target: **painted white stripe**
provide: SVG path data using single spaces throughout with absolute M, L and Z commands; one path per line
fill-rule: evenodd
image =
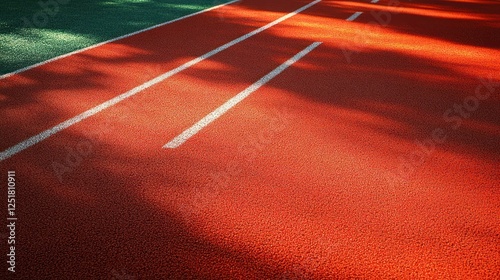
M 380 1 L 378 0 L 371 0 L 370 4 L 371 3 L 378 3 Z
M 162 148 L 177 148 L 204 128 L 224 114 L 233 107 L 274 78 L 290 66 L 299 60 L 321 44 L 321 42 L 315 42 L 285 62 L 262 78 L 235 96 L 230 99 L 189 128 L 184 131 L 169 142 Z
M 266 25 L 236 39 L 182 65 L 163 74 L 149 81 L 107 101 L 78 115 L 34 136 L 23 141 L 15 145 L 0 153 L 0 162 L 34 145 L 63 130 L 114 105 L 138 93 L 143 90 L 161 82 L 170 77 L 218 53 L 276 25 L 316 4 L 322 0 L 317 0 L 300 8 L 295 11 L 284 16 Z
M 102 42 L 65 54 L 34 64 L 17 70 L 6 74 L 0 75 L 0 80 L 11 76 L 28 70 L 34 68 L 38 67 L 51 62 L 67 57 L 89 50 L 100 46 L 109 43 L 129 37 L 141 33 L 166 25 L 206 12 L 219 8 L 223 6 L 232 4 L 241 1 L 239 0 L 232 0 L 232 1 L 203 10 L 190 14 L 184 16 L 173 20 L 158 24 L 153 26 L 118 37 Z
M 354 20 L 362 14 L 364 12 L 356 12 L 348 18 L 345 20 L 349 21 L 353 21 Z

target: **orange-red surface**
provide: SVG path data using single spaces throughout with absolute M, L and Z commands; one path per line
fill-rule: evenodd
M 0 163 L 3 171 L 16 170 L 18 181 L 18 279 L 219 279 L 500 279 L 500 120 L 498 26 L 498 5 L 493 1 L 382 1 L 376 4 L 348 1 L 323 1 L 304 12 L 198 64 Z M 32 136 L 303 6 L 307 1 L 282 1 L 246 0 L 50 63 L 0 81 L 0 107 L 1 151 Z M 161 149 L 166 142 L 316 40 L 324 43 L 177 149 Z M 357 10 L 365 12 L 352 23 L 344 20 Z

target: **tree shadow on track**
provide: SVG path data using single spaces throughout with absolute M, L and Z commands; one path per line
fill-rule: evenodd
M 194 199 L 190 196 L 202 184 L 207 182 L 206 174 L 213 162 L 164 153 L 143 135 L 154 135 L 148 124 L 138 125 L 145 130 L 127 127 L 120 120 L 112 135 L 91 140 L 92 152 L 75 161 L 72 155 L 87 137 L 80 131 L 68 130 L 2 163 L 15 169 L 19 175 L 20 194 L 19 219 L 30 228 L 19 229 L 19 240 L 23 246 L 19 251 L 20 275 L 37 276 L 42 279 L 54 278 L 81 279 L 132 277 L 136 279 L 180 279 L 184 278 L 205 279 L 304 279 L 347 278 L 357 275 L 356 267 L 334 272 L 314 271 L 299 262 L 298 269 L 293 269 L 293 262 L 267 248 L 247 248 L 248 243 L 239 241 L 246 232 L 236 230 L 234 235 L 214 233 L 214 226 L 208 224 L 215 206 L 186 213 L 182 203 Z M 384 46 L 382 42 L 376 40 L 359 48 L 343 48 L 359 26 L 315 16 L 315 9 L 302 19 L 315 20 L 308 23 L 335 26 L 331 33 L 306 31 L 302 32 L 266 32 L 240 46 L 226 50 L 239 59 L 230 59 L 225 55 L 211 57 L 209 61 L 222 67 L 206 69 L 196 67 L 182 74 L 194 80 L 202 77 L 215 85 L 223 83 L 244 89 L 316 39 L 325 43 L 274 80 L 269 86 L 287 93 L 290 97 L 324 105 L 339 111 L 360 112 L 367 118 L 354 118 L 353 114 L 345 116 L 347 122 L 370 131 L 376 131 L 395 140 L 411 141 L 427 137 L 433 128 L 449 124 L 443 120 L 443 113 L 472 94 L 480 81 L 461 67 L 466 62 L 460 61 L 455 64 Z M 75 69 L 52 69 L 50 65 L 23 73 L 2 83 L 2 100 L 0 104 L 3 116 L 2 130 L 7 136 L 1 142 L 5 147 L 100 103 L 151 79 L 178 65 L 259 27 L 263 19 L 259 18 L 242 23 L 228 14 L 224 14 L 224 23 L 233 27 L 229 30 L 217 27 L 221 20 L 216 14 L 202 15 L 194 26 L 176 24 L 170 29 L 161 29 L 117 42 L 107 51 L 82 53 L 74 60 Z M 474 112 L 440 149 L 473 156 L 486 161 L 498 161 L 498 151 L 500 104 L 498 97 L 493 95 Z M 464 234 L 483 235 L 495 240 L 496 230 L 470 226 Z M 139 119 L 150 112 L 139 111 L 144 104 L 131 102 L 127 116 Z M 330 118 L 333 127 L 340 118 L 329 111 L 315 110 L 314 115 L 319 118 Z M 188 39 L 182 35 L 199 28 L 209 28 L 215 32 Z M 59 181 L 53 162 L 59 162 L 67 167 L 72 164 Z M 65 104 L 75 104 L 67 108 L 44 102 L 66 96 Z M 401 125 L 387 128 L 372 121 L 378 117 Z M 229 213 L 239 212 L 240 205 L 231 202 L 225 210 Z M 385 275 L 363 271 L 359 275 L 381 278 Z M 323 134 L 332 136 L 337 130 L 325 126 Z M 273 176 L 254 167 L 255 176 Z M 440 239 L 421 234 L 419 242 L 430 238 L 439 244 Z M 372 240 L 384 245 L 386 235 L 377 236 Z M 182 96 L 178 106 L 186 109 L 188 100 Z M 378 200 L 372 199 L 365 210 L 369 212 Z M 346 61 L 345 50 L 353 51 L 350 62 Z M 141 143 L 141 148 L 127 142 L 126 138 Z M 188 109 L 174 114 L 188 117 Z M 157 40 L 144 42 L 152 33 Z M 268 11 L 280 11 L 279 6 L 271 6 Z M 294 237 L 302 235 L 298 224 Z M 189 167 L 200 166 L 195 174 Z M 123 115 L 122 107 L 113 114 Z M 127 131 L 126 135 L 120 135 L 119 131 Z M 278 30 L 285 31 L 291 24 Z M 281 176 L 289 175 L 283 169 Z
M 498 160 L 499 152 L 500 132 L 500 103 L 497 92 L 491 92 L 486 100 L 480 102 L 473 110 L 460 116 L 461 120 L 451 121 L 447 111 L 470 101 L 476 95 L 475 91 L 486 81 L 496 88 L 499 80 L 494 52 L 481 54 L 481 47 L 496 49 L 498 41 L 494 37 L 498 28 L 490 25 L 498 15 L 490 10 L 499 6 L 491 1 L 477 10 L 480 5 L 449 3 L 439 3 L 423 7 L 420 3 L 414 2 L 388 9 L 388 26 L 360 24 L 340 22 L 330 18 L 335 9 L 351 10 L 351 5 L 360 3 L 324 3 L 321 9 L 310 8 L 305 14 L 317 17 L 311 17 L 307 25 L 320 24 L 331 27 L 331 32 L 322 47 L 307 56 L 316 57 L 314 65 L 324 65 L 329 63 L 329 69 L 310 68 L 315 77 L 307 76 L 308 82 L 294 82 L 290 80 L 282 84 L 298 86 L 290 91 L 297 93 L 308 92 L 304 97 L 334 106 L 363 111 L 402 123 L 412 128 L 414 133 L 387 131 L 407 140 L 414 140 L 418 136 L 423 137 L 437 127 L 449 128 L 460 122 L 460 131 L 450 140 L 459 146 L 464 145 L 471 148 L 471 154 L 481 151 L 488 157 Z M 425 12 L 429 9 L 445 13 L 454 7 L 456 13 L 473 13 L 469 15 L 485 18 L 482 20 L 448 18 L 436 16 L 427 17 Z M 434 43 L 431 39 L 441 39 L 443 46 L 436 47 L 450 50 L 438 51 L 426 47 L 417 52 L 418 44 Z M 294 34 L 276 32 L 272 35 L 288 39 L 299 37 Z M 377 7 L 385 8 L 384 3 L 378 5 L 366 4 L 376 11 Z M 251 9 L 253 5 L 243 2 L 239 5 Z M 367 20 L 376 21 L 372 12 Z M 318 85 L 322 87 L 315 90 L 311 89 Z M 416 22 L 425 22 L 425 24 L 412 24 Z
M 405 3 L 402 7 L 398 9 L 398 13 L 391 16 L 388 28 L 403 33 L 449 41 L 461 45 L 490 48 L 496 50 L 500 48 L 500 40 L 495 36 L 500 30 L 500 5 L 494 1 L 486 1 L 480 4 L 471 2 L 453 1 L 441 1 L 437 3 L 434 1 L 413 1 L 410 3 Z
M 184 159 L 166 156 L 162 153 L 127 151 L 104 141 L 94 141 L 91 152 L 64 174 L 62 182 L 58 181 L 53 165 L 54 161 L 64 161 L 68 156 L 68 150 L 61 146 L 78 146 L 84 136 L 80 134 L 65 133 L 58 141 L 46 141 L 39 149 L 8 160 L 1 164 L 15 168 L 18 177 L 19 197 L 18 218 L 26 226 L 18 229 L 18 250 L 16 275 L 22 279 L 33 278 L 36 274 L 37 279 L 97 279 L 313 279 L 323 279 L 328 276 L 312 272 L 298 264 L 292 265 L 258 248 L 246 248 L 207 229 L 205 224 L 212 214 L 196 208 L 190 209 L 182 208 L 180 190 L 198 187 L 199 182 L 193 182 L 191 174 L 179 172 Z M 237 211 L 237 205 L 232 205 L 227 211 Z M 193 160 L 188 165 L 204 165 Z M 180 208 L 191 212 L 179 212 Z
M 148 1 L 129 1 L 117 0 L 105 1 L 101 0 L 87 1 L 35 1 L 9 1 L 0 2 L 1 17 L 0 22 L 0 37 L 2 41 L 0 60 L 0 74 L 6 73 L 76 50 L 171 20 L 199 11 L 214 5 L 215 0 L 192 0 L 188 2 L 176 0 Z

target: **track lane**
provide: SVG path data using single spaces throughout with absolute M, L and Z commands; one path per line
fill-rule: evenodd
M 419 65 L 418 52 L 410 55 L 417 57 L 403 64 L 411 56 L 385 55 L 380 58 L 360 52 L 358 58 L 351 64 L 337 66 L 336 61 L 318 61 L 309 65 L 330 65 L 330 71 L 314 71 L 319 76 L 303 86 L 292 78 L 283 83 L 287 90 L 279 104 L 297 108 L 293 119 L 301 122 L 292 129 L 295 133 L 272 145 L 259 143 L 251 150 L 241 151 L 241 144 L 252 144 L 248 137 L 249 131 L 254 131 L 254 137 L 258 138 L 259 132 L 266 131 L 266 122 L 256 121 L 261 125 L 247 126 L 257 106 L 253 105 L 227 115 L 209 131 L 204 132 L 205 139 L 191 144 L 190 159 L 204 152 L 208 161 L 222 162 L 213 173 L 220 183 L 230 178 L 228 188 L 221 188 L 218 196 L 207 190 L 210 203 L 237 200 L 231 207 L 238 209 L 229 216 L 238 215 L 246 218 L 245 222 L 211 218 L 213 211 L 226 218 L 227 206 L 207 206 L 200 221 L 213 221 L 211 229 L 230 228 L 213 239 L 237 233 L 231 228 L 247 225 L 246 241 L 252 245 L 263 241 L 254 236 L 269 227 L 300 228 L 299 232 L 318 242 L 317 236 L 336 236 L 337 243 L 323 241 L 315 256 L 321 255 L 325 261 L 333 256 L 328 273 L 339 271 L 337 275 L 360 275 L 373 279 L 389 275 L 403 278 L 409 276 L 404 271 L 409 266 L 416 275 L 423 277 L 474 279 L 497 277 L 498 271 L 497 237 L 499 208 L 495 206 L 499 198 L 498 151 L 495 145 L 495 137 L 485 138 L 473 145 L 462 137 L 453 137 L 418 166 L 408 182 L 398 176 L 398 157 L 410 155 L 419 148 L 414 141 L 425 139 L 434 127 L 444 126 L 441 115 L 449 106 L 467 96 L 464 90 L 474 91 L 479 82 L 475 76 L 465 77 L 463 73 L 448 78 L 448 84 L 435 85 L 417 74 L 410 79 L 403 71 L 374 73 L 372 69 L 393 69 L 402 64 Z M 287 214 L 294 207 L 300 207 L 302 215 L 311 212 L 310 203 L 315 199 L 304 199 L 305 193 L 327 204 L 313 213 L 323 218 L 318 224 L 328 224 L 333 215 L 326 218 L 319 213 L 335 213 L 344 220 L 331 222 L 342 229 L 327 233 L 321 230 L 315 232 L 315 224 Z M 297 255 L 308 255 L 303 251 L 289 253 L 293 245 L 308 243 L 288 231 L 279 231 L 273 251 L 284 258 Z M 299 100 L 297 105 L 289 99 L 289 92 L 308 93 L 306 98 L 318 101 L 320 105 Z M 268 106 L 272 95 L 273 101 L 279 90 L 253 96 L 252 100 L 261 98 L 260 108 Z M 483 67 L 476 67 L 478 71 L 489 71 L 488 50 L 480 50 Z M 446 68 L 437 72 L 429 65 L 423 63 L 420 69 L 433 72 L 439 78 L 447 73 Z M 436 99 L 432 105 L 425 94 L 439 91 L 443 96 L 442 100 Z M 483 123 L 486 135 L 494 131 L 498 122 Z M 263 159 L 246 162 L 250 154 L 259 154 Z M 288 225 L 275 225 L 274 220 L 294 220 Z M 381 37 L 365 50 L 385 42 Z M 152 197 L 170 208 L 172 203 L 152 196 Z M 195 201 L 202 190 L 193 191 L 191 199 Z M 321 58 L 332 57 L 335 51 L 325 52 Z M 479 122 L 475 120 L 465 120 L 474 128 Z M 319 86 L 322 90 L 311 91 L 310 84 Z M 308 271 L 316 271 L 314 264 L 307 264 Z M 223 143 L 217 143 L 221 135 L 228 135 Z M 371 86 L 374 82 L 385 86 L 375 89 Z M 297 193 L 282 185 L 286 181 Z M 395 39 L 403 47 L 408 41 Z M 287 77 L 309 77 L 299 73 Z M 321 191 L 311 190 L 311 186 L 322 187 Z M 331 81 L 332 67 L 337 80 Z M 262 153 L 258 146 L 270 147 Z M 424 41 L 430 48 L 435 41 Z M 428 239 L 437 240 L 427 247 Z M 329 107 L 330 102 L 338 106 L 334 109 Z M 310 106 L 310 110 L 305 116 L 304 109 Z M 368 76 L 360 79 L 360 71 Z M 343 237 L 350 240 L 346 242 L 338 241 Z M 469 135 L 481 135 L 478 130 Z M 465 249 L 473 243 L 475 249 Z M 243 209 L 239 203 L 248 203 Z M 261 210 L 259 215 L 249 214 Z M 325 170 L 332 170 L 334 177 Z M 333 96 L 331 88 L 337 88 Z M 232 154 L 222 156 L 228 150 Z M 276 203 L 276 197 L 284 198 Z M 380 104 L 382 99 L 389 104 Z M 491 104 L 485 104 L 487 111 Z M 228 124 L 237 128 L 227 128 Z M 344 270 L 337 267 L 349 267 Z
M 440 146 L 422 165 L 418 166 L 408 181 L 398 175 L 398 158 L 418 150 L 414 140 L 425 139 L 427 130 L 416 132 L 413 126 L 381 113 L 395 111 L 402 117 L 408 112 L 394 105 L 371 107 L 379 102 L 371 101 L 365 97 L 375 93 L 375 99 L 405 94 L 406 98 L 417 93 L 426 86 L 418 80 L 414 82 L 415 91 L 404 92 L 398 75 L 388 76 L 383 72 L 360 77 L 359 68 L 340 64 L 334 59 L 335 51 L 326 45 L 317 50 L 324 50 L 303 61 L 302 67 L 315 66 L 310 73 L 294 69 L 272 83 L 273 89 L 253 96 L 237 111 L 231 112 L 184 148 L 189 159 L 203 153 L 205 160 L 219 167 L 208 169 L 214 181 L 228 184 L 219 188 L 215 196 L 209 187 L 193 190 L 188 202 L 180 202 L 177 207 L 196 200 L 198 192 L 206 193 L 208 203 L 202 205 L 201 223 L 211 222 L 211 230 L 224 228 L 215 239 L 242 232 L 234 229 L 247 225 L 244 235 L 248 244 L 262 244 L 258 233 L 270 227 L 276 229 L 272 251 L 283 258 L 308 255 L 306 244 L 312 240 L 321 243 L 311 255 L 323 262 L 320 271 L 333 278 L 339 275 L 359 275 L 373 279 L 390 276 L 397 278 L 408 277 L 408 266 L 415 274 L 425 277 L 452 278 L 486 278 L 495 276 L 498 256 L 494 239 L 498 230 L 497 220 L 499 192 L 494 186 L 499 185 L 497 152 L 483 142 L 479 149 L 464 153 L 465 143 L 452 138 L 445 147 Z M 291 121 L 269 141 L 259 139 L 260 134 L 269 135 L 274 106 L 288 109 Z M 375 79 L 388 86 L 375 91 L 370 86 Z M 317 269 L 310 258 L 301 263 L 310 271 Z M 151 199 L 168 207 L 173 203 L 151 195 Z M 214 213 L 226 218 L 224 211 L 233 211 L 229 220 L 213 217 Z M 230 206 L 211 206 L 224 201 L 237 201 Z M 386 58 L 378 64 L 391 67 L 391 61 Z M 465 258 L 475 269 L 469 269 L 462 264 Z M 308 83 L 295 81 L 298 75 Z M 321 71 L 323 65 L 330 65 L 327 71 Z M 427 247 L 429 238 L 437 241 Z M 474 244 L 475 249 L 469 251 L 468 244 Z M 234 214 L 244 219 L 234 221 Z M 439 117 L 433 117 L 434 122 L 439 123 Z M 342 57 L 341 50 L 336 50 L 338 56 Z M 220 142 L 221 134 L 226 140 Z M 169 191 L 164 196 L 173 196 Z M 485 254 L 488 258 L 476 257 Z
M 86 52 L 80 53 L 74 55 L 55 62 L 40 66 L 39 68 L 33 69 L 33 71 L 42 71 L 45 76 L 51 69 L 44 69 L 52 67 L 59 69 L 66 69 L 68 68 L 73 69 L 75 65 L 75 60 L 77 60 L 81 57 L 84 57 L 90 55 L 94 52 L 96 52 L 98 56 L 100 51 L 104 52 L 103 57 L 109 57 L 111 51 L 111 56 L 114 56 L 114 54 L 118 54 L 122 55 L 131 50 L 119 50 L 118 52 L 115 50 L 109 49 L 109 45 L 104 45 L 104 46 L 91 49 Z M 23 116 L 23 119 L 32 121 L 30 127 L 36 128 L 37 124 L 34 122 L 38 119 L 43 119 L 44 123 L 43 125 L 46 126 L 47 120 L 54 117 L 52 112 L 48 113 L 51 115 L 47 116 L 40 117 L 40 113 L 37 114 L 37 118 L 33 119 L 27 118 L 28 112 L 32 114 L 36 111 L 35 105 L 31 106 L 25 106 L 20 110 L 13 110 L 10 108 L 5 110 L 5 119 L 12 119 L 18 116 Z M 3 94 L 2 100 L 7 100 L 6 105 L 8 105 L 9 97 L 18 95 L 18 91 L 19 93 L 23 89 L 16 86 L 16 79 L 22 78 L 23 77 L 15 76 L 11 79 L 2 80 Z M 105 96 L 109 96 L 114 93 L 116 96 L 116 86 L 114 89 L 112 85 L 119 85 L 125 84 L 129 88 L 133 88 L 132 84 L 127 84 L 131 79 L 126 76 L 122 76 L 123 81 L 113 80 L 111 84 L 107 84 L 109 85 L 103 90 L 107 92 L 103 92 L 98 88 L 94 88 L 93 93 L 98 97 Z M 74 102 L 68 102 L 67 97 L 69 95 L 76 95 L 80 94 L 73 89 L 73 91 L 69 93 L 62 93 L 55 90 L 51 88 L 49 102 L 53 102 L 55 100 L 62 100 L 67 104 L 82 104 L 81 100 L 71 100 Z M 35 78 L 38 82 L 45 83 L 49 82 L 49 88 L 54 85 L 60 86 L 57 80 L 57 76 L 44 77 Z M 31 85 L 29 86 L 30 94 L 27 94 L 29 98 L 35 91 L 45 92 L 50 89 L 43 85 L 40 87 L 42 88 Z M 137 40 L 134 42 L 142 42 L 141 36 L 145 36 L 143 32 L 137 35 L 123 39 L 123 43 L 130 45 L 133 45 L 125 41 L 129 40 Z M 176 28 L 176 22 L 174 22 L 173 25 L 169 25 L 154 29 L 145 33 L 149 34 L 146 36 L 155 36 L 154 32 L 160 32 L 164 27 Z M 7 122 L 6 124 L 2 124 L 8 126 L 4 129 L 9 137 L 13 137 L 15 134 L 20 132 L 20 130 L 10 131 L 8 129 L 9 127 Z M 210 48 L 201 54 L 205 53 L 209 54 L 208 50 L 213 50 L 221 46 L 226 46 L 230 48 L 231 44 L 225 45 L 222 43 L 216 47 Z M 100 100 L 97 98 L 92 98 L 94 102 L 97 100 L 99 103 L 93 103 L 96 105 L 90 106 L 91 108 L 105 101 L 110 99 L 109 97 L 106 99 Z M 249 31 L 242 34 L 247 34 L 251 36 L 261 31 L 258 29 Z M 94 81 L 89 81 L 78 79 L 79 86 L 88 84 Z M 303 9 L 307 9 L 309 5 L 313 5 L 316 3 L 314 2 L 309 2 L 304 6 L 296 11 L 299 12 Z M 170 58 L 176 58 L 184 56 L 177 53 L 178 54 L 173 54 L 173 52 L 169 52 Z M 99 69 L 104 69 L 108 68 L 109 62 L 108 60 L 107 65 L 98 65 Z M 194 46 L 188 49 L 196 49 L 196 45 L 197 46 L 201 45 L 194 42 L 188 46 Z M 95 79 L 100 70 L 93 72 L 93 75 L 88 75 Z M 22 87 L 26 85 L 26 80 L 22 80 L 18 85 Z M 162 61 L 166 57 L 160 58 L 155 56 L 154 61 Z M 92 62 L 88 61 L 81 61 L 80 59 L 79 63 L 87 65 Z M 134 59 L 138 59 L 140 57 L 139 53 L 133 53 Z M 220 15 L 226 13 L 222 10 L 218 10 L 217 13 L 220 18 Z M 118 86 L 118 94 L 127 91 L 122 89 Z M 142 68 L 150 69 L 151 66 L 142 64 Z M 16 98 L 15 103 L 21 101 L 25 101 L 21 98 Z M 146 49 L 151 46 L 140 45 L 142 49 Z M 66 84 L 63 88 L 65 90 L 72 87 Z M 86 72 L 90 72 L 94 69 L 89 69 L 88 67 L 84 69 Z M 177 33 L 178 32 L 183 33 L 183 30 L 175 29 Z M 65 118 L 59 118 L 59 123 L 61 123 Z M 125 65 L 124 68 L 129 69 L 130 65 Z M 198 26 L 196 30 L 200 30 L 202 26 Z M 235 43 L 239 43 L 237 41 L 227 40 Z M 81 106 L 79 111 L 85 111 Z M 61 104 L 56 104 L 59 105 L 53 107 L 61 107 Z M 178 48 L 173 49 L 186 49 L 184 48 L 176 47 Z M 201 15 L 197 18 L 201 21 Z M 209 38 L 201 37 L 201 40 Z M 106 81 L 110 81 L 109 77 L 107 77 Z M 42 111 L 45 109 L 43 108 L 37 109 Z M 26 108 L 30 108 L 23 111 L 21 110 Z M 154 42 L 157 46 L 159 42 Z M 29 75 L 30 71 L 24 75 Z M 40 98 L 38 94 L 35 98 Z M 56 122 L 52 125 L 56 125 L 58 122 Z M 294 16 L 292 15 L 285 16 L 284 20 L 287 16 Z M 215 27 L 212 29 L 217 30 L 217 28 Z M 24 139 L 28 138 L 28 136 L 25 136 Z M 108 76 L 111 74 L 107 73 L 106 75 Z M 39 133 L 31 133 L 32 135 Z M 122 39 L 117 42 L 122 42 Z M 188 22 L 184 24 L 188 25 Z M 241 38 L 241 34 L 238 39 Z M 242 38 L 243 41 L 246 38 Z M 167 46 L 161 46 L 164 48 Z M 129 75 L 131 73 L 125 73 Z M 73 113 L 74 116 L 77 113 Z M 66 117 L 67 120 L 70 117 Z M 20 121 L 16 123 L 22 123 Z M 174 29 L 169 29 L 173 31 Z M 68 63 L 66 65 L 63 63 Z M 191 18 L 186 19 L 190 20 Z M 155 50 L 158 52 L 158 49 Z M 141 60 L 144 62 L 144 59 Z M 186 62 L 190 60 L 186 60 Z
M 239 78 L 235 84 L 217 84 L 221 76 L 210 68 L 219 69 L 220 63 L 208 61 L 193 70 L 214 76 L 208 83 L 212 90 L 199 91 L 196 84 L 186 86 L 186 80 L 191 75 L 180 75 L 170 83 L 151 90 L 157 93 L 154 97 L 147 94 L 136 96 L 132 105 L 118 105 L 90 122 L 84 122 L 41 143 L 39 147 L 29 150 L 3 162 L 2 166 L 13 166 L 22 173 L 31 175 L 22 182 L 27 186 L 21 193 L 32 206 L 20 215 L 26 222 L 32 224 L 32 229 L 23 236 L 27 249 L 19 254 L 19 264 L 34 270 L 26 269 L 24 273 L 36 273 L 41 277 L 50 277 L 54 272 L 30 263 L 35 260 L 39 263 L 57 262 L 63 266 L 54 273 L 67 277 L 87 278 L 98 275 L 102 277 L 132 265 L 141 276 L 162 275 L 162 271 L 167 271 L 172 275 L 182 275 L 182 270 L 189 270 L 191 275 L 231 275 L 247 278 L 282 274 L 281 268 L 269 266 L 254 256 L 218 246 L 193 233 L 191 228 L 184 226 L 185 220 L 161 211 L 144 201 L 146 195 L 141 188 L 141 180 L 133 174 L 153 162 L 161 167 L 151 171 L 145 180 L 150 180 L 150 175 L 164 173 L 156 179 L 167 181 L 169 186 L 186 188 L 192 183 L 181 170 L 170 169 L 177 160 L 184 161 L 185 157 L 173 158 L 160 153 L 167 125 L 177 115 L 187 111 L 181 108 L 166 113 L 162 102 L 176 101 L 186 106 L 186 97 L 180 94 L 164 101 L 165 89 L 178 88 L 179 93 L 193 94 L 202 97 L 191 101 L 203 110 L 207 110 L 231 94 L 228 88 L 243 88 L 267 71 L 310 42 L 291 40 L 293 47 L 283 46 L 281 39 L 273 39 L 275 52 L 261 54 L 263 42 L 269 43 L 272 34 L 267 34 L 249 46 L 261 46 L 255 50 L 255 56 L 249 56 L 223 74 L 228 77 Z M 122 248 L 130 238 L 150 240 L 144 247 Z M 65 161 L 83 147 L 92 151 L 81 156 L 83 161 L 73 158 L 73 166 Z M 234 61 L 234 54 L 248 52 L 249 45 L 230 50 L 236 52 L 224 56 L 227 61 Z M 134 224 L 142 219 L 153 220 L 153 224 L 141 223 L 149 232 L 136 231 Z M 143 269 L 139 264 L 141 259 L 148 258 L 148 251 L 156 252 L 152 261 Z M 219 262 L 226 252 L 241 259 Z M 54 163 L 63 163 L 70 169 L 54 169 Z M 172 229 L 165 232 L 165 225 L 158 225 L 167 221 L 172 225 Z M 94 141 L 90 145 L 83 137 L 87 132 Z M 187 113 L 188 121 L 192 121 L 195 111 Z M 144 103 L 156 105 L 141 111 Z M 166 245 L 156 240 L 159 236 L 168 241 Z M 154 118 L 166 114 L 164 123 Z M 92 133 L 102 127 L 113 130 Z M 136 102 L 143 99 L 152 98 L 150 103 Z M 207 260 L 206 266 L 199 267 L 199 261 Z M 212 102 L 205 100 L 213 92 Z M 58 177 L 57 172 L 62 172 L 62 183 Z M 50 257 L 44 253 L 47 249 L 52 252 Z M 137 170 L 130 172 L 126 171 L 130 166 Z M 124 114 L 129 106 L 135 108 Z M 163 137 L 148 137 L 155 134 Z M 132 164 L 127 167 L 122 164 L 127 163 Z M 134 219 L 129 215 L 134 211 Z M 57 240 L 48 236 L 58 236 Z M 184 240 L 179 245 L 176 240 Z M 126 233 L 118 229 L 127 229 Z M 89 271 L 89 265 L 95 270 Z M 233 69 L 240 69 L 236 74 Z M 143 139 L 139 144 L 136 139 Z M 113 123 L 105 123 L 111 119 Z
M 496 239 L 499 195 L 497 189 L 480 187 L 499 185 L 496 156 L 488 153 L 484 141 L 474 151 L 461 139 L 450 141 L 448 148 L 440 148 L 407 184 L 385 172 L 398 170 L 394 159 L 415 149 L 414 139 L 426 136 L 427 130 L 416 125 L 421 114 L 426 125 L 440 124 L 439 115 L 418 113 L 425 108 L 413 107 L 425 98 L 422 92 L 444 91 L 450 97 L 461 93 L 465 82 L 433 87 L 420 76 L 410 79 L 397 69 L 403 59 L 397 55 L 370 55 L 370 46 L 354 54 L 348 64 L 340 44 L 357 32 L 360 23 L 342 23 L 336 19 L 313 18 L 308 13 L 230 50 L 104 113 L 91 122 L 83 123 L 32 151 L 9 160 L 8 164 L 31 176 L 23 180 L 31 192 L 22 194 L 34 204 L 23 218 L 29 221 L 51 216 L 50 225 L 34 223 L 39 236 L 29 235 L 30 254 L 43 262 L 51 262 L 40 248 L 54 248 L 55 260 L 68 265 L 59 271 L 64 275 L 84 278 L 96 275 L 87 269 L 99 262 L 104 265 L 96 272 L 103 276 L 126 267 L 130 274 L 146 278 L 160 275 L 175 277 L 190 275 L 205 278 L 223 275 L 235 278 L 346 278 L 354 276 L 368 278 L 422 276 L 483 278 L 494 275 L 498 253 Z M 161 150 L 166 134 L 174 135 L 307 45 L 310 37 L 326 39 L 323 45 L 274 80 L 268 85 L 176 151 Z M 66 147 L 76 148 L 85 132 L 108 126 L 110 130 L 98 135 L 94 150 L 78 167 L 64 174 L 63 184 L 58 183 L 51 166 L 52 161 L 63 161 L 68 154 Z M 78 248 L 78 261 L 63 259 L 62 254 L 75 255 Z M 42 236 L 61 236 L 58 245 Z M 295 32 L 302 22 L 308 22 L 308 28 Z M 414 59 L 407 65 L 419 65 L 412 55 L 403 58 Z M 308 12 L 320 14 L 323 8 L 318 7 Z M 437 106 L 430 112 L 438 112 L 447 106 Z M 462 265 L 464 259 L 469 260 L 470 270 Z M 178 94 L 164 98 L 167 90 Z M 327 30 L 317 30 L 327 26 L 336 26 Z M 144 266 L 142 259 L 152 260 Z M 390 102 L 406 99 L 407 103 Z M 463 174 L 471 174 L 472 182 Z

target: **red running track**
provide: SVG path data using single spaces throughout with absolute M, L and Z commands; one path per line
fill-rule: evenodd
M 323 1 L 299 14 L 201 62 L 1 162 L 2 183 L 8 170 L 16 170 L 18 227 L 17 232 L 16 278 L 22 279 L 499 279 L 500 273 L 500 100 L 499 93 L 498 4 L 493 1 L 378 1 Z M 1 151 L 127 91 L 305 5 L 308 1 L 283 1 L 246 0 L 111 43 L 0 80 Z M 164 144 L 315 41 L 323 43 L 178 148 L 162 149 Z M 353 21 L 346 21 L 354 12 L 364 12 Z

